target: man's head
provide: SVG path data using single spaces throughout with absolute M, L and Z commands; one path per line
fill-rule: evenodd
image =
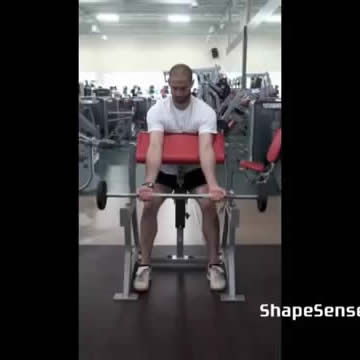
M 173 66 L 170 70 L 169 75 L 169 83 L 171 90 L 172 97 L 175 104 L 180 105 L 184 105 L 188 103 L 190 99 L 191 95 L 191 89 L 193 84 L 192 75 L 192 71 L 190 67 L 184 64 L 178 64 Z

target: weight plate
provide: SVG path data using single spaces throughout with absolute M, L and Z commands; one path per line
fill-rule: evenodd
M 259 196 L 259 198 L 257 200 L 257 206 L 259 211 L 261 212 L 265 212 L 265 211 L 267 207 L 267 196 L 261 195 L 263 196 Z
M 105 181 L 102 181 L 98 184 L 96 198 L 97 203 L 97 207 L 101 210 L 105 209 L 107 200 L 107 185 Z

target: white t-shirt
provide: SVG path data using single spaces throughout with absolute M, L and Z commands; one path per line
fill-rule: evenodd
M 160 100 L 150 108 L 147 114 L 147 120 L 148 132 L 159 131 L 170 133 L 196 133 L 200 134 L 207 133 L 217 134 L 217 121 L 215 111 L 207 104 L 203 101 L 191 95 L 191 100 L 187 108 L 183 110 L 177 109 L 173 103 L 171 96 Z M 178 171 L 178 166 L 174 165 L 162 164 L 160 170 L 165 173 L 176 175 Z M 188 165 L 184 167 L 185 172 L 201 167 L 198 165 Z

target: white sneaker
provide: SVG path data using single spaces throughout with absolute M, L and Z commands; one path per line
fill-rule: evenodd
M 140 292 L 149 290 L 149 284 L 151 279 L 150 277 L 151 271 L 151 267 L 147 265 L 139 265 L 135 275 L 133 285 L 135 290 Z
M 210 282 L 210 286 L 211 290 L 220 291 L 225 289 L 226 285 L 226 283 L 225 272 L 223 268 L 220 264 L 212 264 L 208 266 L 208 268 L 207 277 Z

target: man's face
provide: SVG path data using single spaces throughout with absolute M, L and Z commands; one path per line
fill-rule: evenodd
M 190 81 L 188 73 L 184 72 L 180 73 L 176 73 L 172 74 L 169 80 L 169 84 L 171 89 L 171 93 L 173 98 L 173 101 L 178 104 L 183 104 L 189 101 L 191 94 L 192 81 Z

